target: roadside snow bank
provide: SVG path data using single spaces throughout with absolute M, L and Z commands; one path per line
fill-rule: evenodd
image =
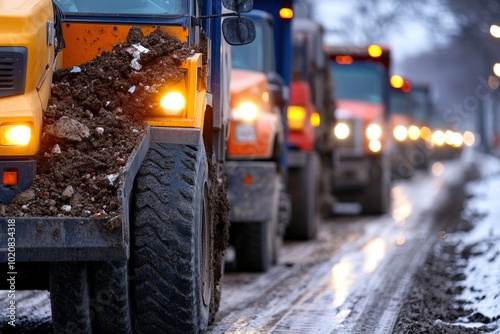
M 465 270 L 466 278 L 461 284 L 464 289 L 455 301 L 461 304 L 465 302 L 464 307 L 472 312 L 469 320 L 476 321 L 478 326 L 485 323 L 500 322 L 500 207 L 499 203 L 500 195 L 500 159 L 475 152 L 473 152 L 474 158 L 480 177 L 475 181 L 468 183 L 466 190 L 470 197 L 465 204 L 465 208 L 462 214 L 463 218 L 471 222 L 474 227 L 470 231 L 457 233 L 448 236 L 447 241 L 457 244 L 457 252 L 466 253 L 470 256 L 466 259 Z

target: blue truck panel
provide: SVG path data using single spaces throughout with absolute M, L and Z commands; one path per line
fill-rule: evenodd
M 286 85 L 289 86 L 291 78 L 291 20 L 282 19 L 279 14 L 280 9 L 284 7 L 293 8 L 294 0 L 279 0 L 275 1 L 263 0 L 254 0 L 254 9 L 259 9 L 270 13 L 274 18 L 274 38 L 276 45 L 275 61 L 277 67 L 277 71 L 284 79 Z

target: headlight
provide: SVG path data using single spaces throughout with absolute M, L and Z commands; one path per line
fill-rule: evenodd
M 25 146 L 29 144 L 31 137 L 31 128 L 26 125 L 5 125 L 0 127 L 0 145 L 11 146 Z
M 179 92 L 169 92 L 162 97 L 160 103 L 163 110 L 168 116 L 180 116 L 185 108 L 186 106 L 186 100 L 183 94 Z
M 342 140 L 347 138 L 349 136 L 350 132 L 349 126 L 345 123 L 339 123 L 335 126 L 334 131 L 334 133 L 337 138 Z
M 457 132 L 454 132 L 452 138 L 453 138 L 452 142 L 452 146 L 457 148 L 461 147 L 464 142 L 462 134 Z
M 464 144 L 468 146 L 472 146 L 474 144 L 475 138 L 474 134 L 470 131 L 465 131 L 463 135 L 463 138 Z
M 444 135 L 444 140 L 446 144 L 450 145 L 454 144 L 453 143 L 454 132 L 450 130 L 446 130 L 445 134 Z
M 382 135 L 382 131 L 381 127 L 377 124 L 371 124 L 367 127 L 366 131 L 366 135 L 369 140 L 376 140 L 380 139 Z
M 420 137 L 420 130 L 417 126 L 413 125 L 411 125 L 408 130 L 408 136 L 410 139 L 415 141 L 416 140 Z
M 247 122 L 252 122 L 257 118 L 258 112 L 258 108 L 256 104 L 251 102 L 242 102 L 235 110 L 234 108 L 232 115 L 235 120 L 240 120 L 240 119 Z
M 395 139 L 399 141 L 404 141 L 408 136 L 408 131 L 406 127 L 402 125 L 399 125 L 395 127 L 393 133 Z
M 289 106 L 287 110 L 287 114 L 288 126 L 290 130 L 301 131 L 304 129 L 305 125 L 306 115 L 306 111 L 304 107 L 298 106 Z
M 369 148 L 372 152 L 376 153 L 380 151 L 382 147 L 382 146 L 381 142 L 377 139 L 373 139 L 375 140 L 370 140 L 369 144 Z
M 438 146 L 442 146 L 443 145 L 445 141 L 445 137 L 444 132 L 440 130 L 436 130 L 433 135 L 432 138 L 433 142 Z

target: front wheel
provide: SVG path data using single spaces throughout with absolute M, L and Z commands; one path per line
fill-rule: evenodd
M 360 199 L 360 203 L 362 207 L 362 212 L 365 214 L 385 214 L 390 210 L 391 204 L 391 180 L 388 162 L 384 158 L 383 156 L 372 157 L 370 161 L 370 179 L 368 185 Z
M 153 144 L 145 159 L 136 179 L 135 208 L 135 216 L 133 236 L 132 258 L 135 292 L 134 298 L 136 308 L 137 332 L 142 333 L 152 333 L 160 331 L 167 333 L 203 333 L 209 322 L 209 305 L 214 284 L 211 264 L 213 247 L 211 237 L 212 225 L 210 220 L 208 192 L 208 166 L 203 146 L 190 146 L 171 144 Z

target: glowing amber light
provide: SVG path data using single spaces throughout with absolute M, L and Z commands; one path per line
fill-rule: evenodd
M 368 47 L 368 53 L 371 57 L 376 58 L 380 57 L 381 56 L 383 52 L 382 48 L 378 45 L 373 44 Z
M 319 127 L 321 121 L 320 114 L 316 112 L 312 113 L 310 118 L 311 122 L 311 125 L 314 127 Z
M 292 18 L 294 14 L 292 9 L 290 8 L 281 8 L 279 12 L 280 17 L 283 19 L 290 19 Z
M 304 129 L 306 120 L 306 109 L 300 106 L 289 106 L 287 112 L 288 125 L 290 130 L 301 131 Z
M 353 57 L 348 55 L 339 55 L 335 57 L 335 61 L 339 64 L 342 64 L 347 65 L 353 63 Z
M 167 115 L 176 116 L 181 114 L 184 109 L 186 105 L 186 101 L 184 95 L 178 92 L 169 92 L 162 97 L 160 103 L 164 111 Z
M 13 146 L 25 146 L 29 144 L 31 137 L 31 128 L 26 125 L 6 125 L 1 127 L 0 128 L 0 145 Z
M 16 185 L 17 183 L 18 175 L 17 171 L 4 171 L 3 174 L 2 179 L 2 183 L 5 185 Z
M 393 75 L 390 79 L 391 86 L 398 89 L 403 87 L 403 86 L 405 82 L 403 78 L 401 76 L 397 75 Z

